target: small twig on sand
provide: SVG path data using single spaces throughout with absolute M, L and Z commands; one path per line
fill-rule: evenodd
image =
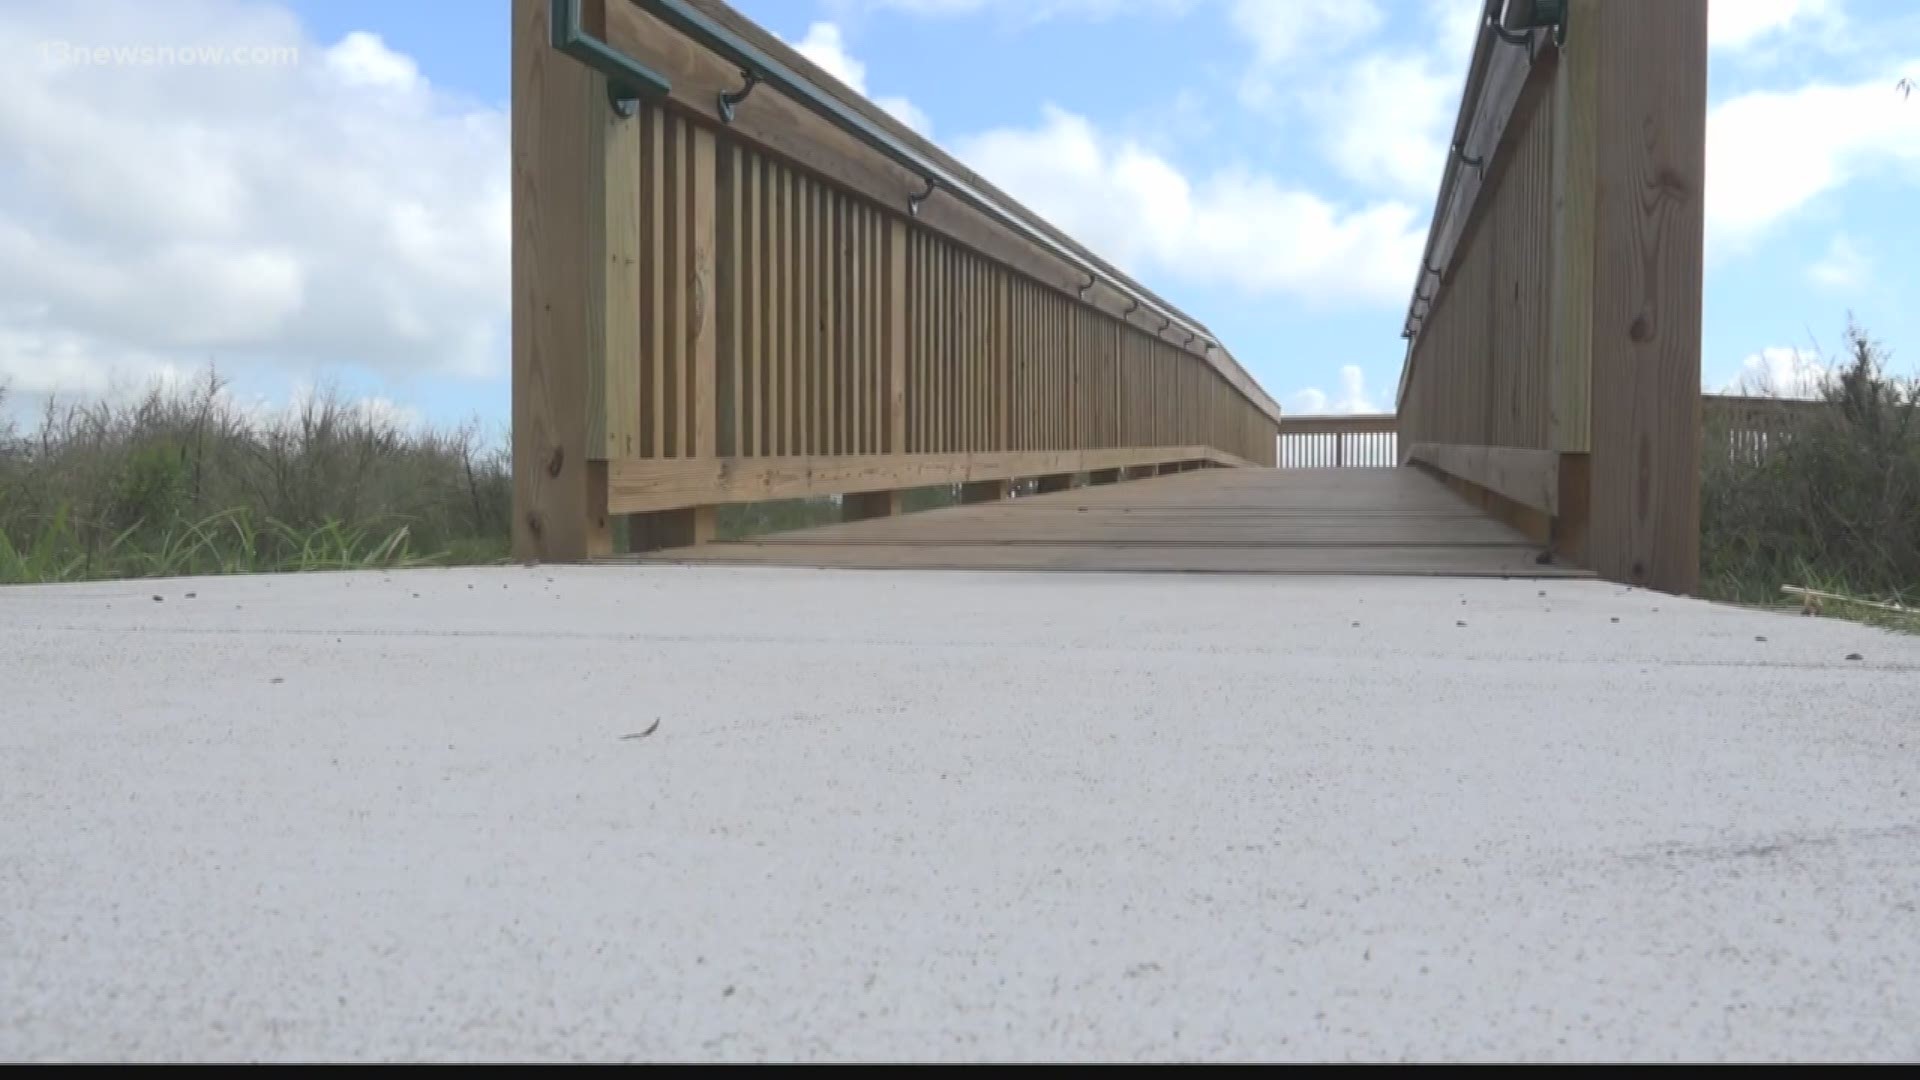
M 1829 601 L 1857 605 L 1904 615 L 1920 614 L 1920 609 L 1862 599 L 1790 585 L 1781 585 L 1781 591 L 1785 594 L 1800 598 L 1806 611 L 1817 612 L 1822 601 Z

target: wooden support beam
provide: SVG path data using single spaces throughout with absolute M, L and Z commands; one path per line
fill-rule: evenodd
M 1249 466 L 1244 459 L 1207 447 L 1173 447 L 1109 450 L 747 458 L 622 460 L 608 463 L 607 506 L 614 513 L 636 513 L 701 504 L 726 504 L 840 493 L 914 488 L 925 486 L 1132 467 L 1150 476 L 1161 461 L 1204 460 L 1232 467 Z
M 1593 34 L 1595 196 L 1592 306 L 1588 566 L 1607 578 L 1682 594 L 1697 589 L 1699 570 L 1700 375 L 1707 72 L 1707 0 L 1609 0 L 1589 5 L 1573 34 Z
M 1494 492 L 1517 503 L 1551 515 L 1558 515 L 1561 505 L 1559 490 L 1559 454 L 1553 451 L 1508 447 L 1469 446 L 1415 442 L 1406 451 L 1409 459 Z

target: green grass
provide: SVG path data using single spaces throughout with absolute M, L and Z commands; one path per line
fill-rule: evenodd
M 192 385 L 157 386 L 133 401 L 46 402 L 35 424 L 23 432 L 0 394 L 0 583 L 51 582 L 108 578 L 491 563 L 507 556 L 511 482 L 505 439 L 485 440 L 476 424 L 450 430 L 409 426 L 323 391 L 285 411 L 261 414 L 238 406 L 211 370 Z
M 131 401 L 49 401 L 26 431 L 8 417 L 5 386 L 0 386 L 0 583 L 56 582 L 135 577 L 486 564 L 508 560 L 512 486 L 505 431 L 487 440 L 473 424 L 450 430 L 401 424 L 324 391 L 284 411 L 262 414 L 239 408 L 211 369 L 193 384 L 158 385 Z M 838 522 L 839 500 L 823 496 L 721 507 L 716 525 L 720 539 L 735 539 Z M 953 505 L 958 488 L 941 486 L 906 493 L 910 510 Z
M 141 523 L 90 546 L 61 511 L 20 546 L 7 533 L 0 531 L 0 584 L 62 582 L 100 579 L 267 572 L 371 569 L 491 562 L 505 559 L 505 539 L 466 538 L 448 549 L 425 553 L 414 548 L 409 525 L 400 525 L 382 533 L 367 523 L 350 524 L 334 521 L 303 529 L 272 519 L 255 525 L 244 508 L 233 508 L 193 520 L 181 517 L 149 530 Z
M 1727 435 L 1711 428 L 1704 432 L 1701 487 L 1703 593 L 1713 598 L 1770 607 L 1782 604 L 1781 586 L 1793 585 L 1885 604 L 1920 607 L 1920 379 L 1886 374 L 1887 350 L 1857 327 L 1848 327 L 1846 355 L 1829 367 L 1823 393 L 1825 408 L 1794 413 L 1770 439 L 1763 453 L 1726 453 Z M 1913 620 L 1860 604 L 1828 605 L 1828 612 L 1908 628 Z

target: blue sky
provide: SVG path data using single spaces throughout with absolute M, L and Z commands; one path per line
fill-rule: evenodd
M 0 53 L 29 61 L 0 64 L 0 363 L 19 409 L 49 393 L 98 394 L 216 362 L 243 398 L 274 404 L 328 381 L 411 418 L 503 424 L 508 411 L 506 166 L 509 4 L 504 1 L 176 0 L 162 13 L 132 0 L 34 6 L 0 3 Z M 1478 0 L 740 0 L 742 9 L 1211 326 L 1289 411 L 1388 410 L 1404 349 L 1398 333 L 1464 71 Z M 1897 351 L 1920 348 L 1920 97 L 1903 102 L 1893 83 L 1920 72 L 1920 7 L 1891 0 L 1717 0 L 1713 9 L 1704 384 L 1713 390 L 1754 374 L 1790 381 L 1802 350 L 1835 347 L 1850 312 Z M 105 43 L 290 49 L 286 63 L 87 65 L 61 49 Z

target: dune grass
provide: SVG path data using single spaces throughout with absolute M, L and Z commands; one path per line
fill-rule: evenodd
M 1888 350 L 1858 327 L 1848 328 L 1845 353 L 1828 367 L 1820 392 L 1826 408 L 1793 412 L 1759 451 L 1729 452 L 1725 432 L 1705 431 L 1702 467 L 1702 589 L 1715 598 L 1767 605 L 1782 604 L 1781 585 L 1795 585 L 1887 604 L 1920 607 L 1920 379 L 1887 373 Z
M 48 401 L 29 425 L 13 419 L 0 385 L 0 583 L 60 582 L 111 578 L 478 564 L 508 561 L 512 485 L 506 431 L 485 435 L 477 422 L 449 430 L 406 422 L 324 390 L 281 410 L 247 410 L 235 402 L 211 368 L 190 383 L 156 385 L 131 400 Z M 825 497 L 720 507 L 716 529 L 723 540 L 839 521 L 839 501 Z M 907 493 L 911 510 L 950 505 L 958 490 L 941 486 Z
M 476 423 L 449 431 L 415 427 L 329 392 L 315 393 L 286 411 L 248 411 L 234 401 L 211 369 L 190 385 L 156 386 L 132 401 L 48 401 L 31 426 L 10 419 L 0 388 L 0 582 L 45 582 L 104 578 L 472 563 L 505 559 L 511 484 L 504 438 L 487 441 Z

